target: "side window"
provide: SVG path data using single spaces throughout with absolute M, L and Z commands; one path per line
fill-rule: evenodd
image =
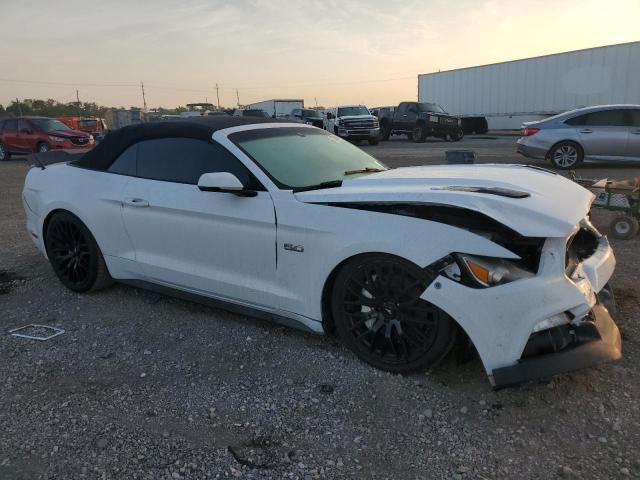
M 588 114 L 584 125 L 591 126 L 626 126 L 625 117 L 625 110 L 604 110 L 606 111 L 593 112 Z
M 133 176 L 137 175 L 137 157 L 138 144 L 134 144 L 129 147 L 123 152 L 117 158 L 108 169 L 109 172 L 114 173 Z
M 31 130 L 31 125 L 26 120 L 20 119 L 18 121 L 18 129 L 19 131 L 26 130 Z
M 584 125 L 588 115 L 581 115 L 574 117 L 567 120 L 564 123 L 568 125 L 572 125 L 577 126 Z
M 252 176 L 240 161 L 220 145 L 189 138 L 163 138 L 140 142 L 138 147 L 137 176 L 142 178 L 195 185 L 202 174 L 213 172 L 230 172 L 237 176 L 242 183 L 248 186 L 253 186 Z
M 631 116 L 631 125 L 635 127 L 640 127 L 640 109 L 632 109 L 634 110 L 630 110 Z
M 407 103 L 401 103 L 398 108 L 397 113 L 400 114 L 405 114 L 407 109 Z
M 5 123 L 5 130 L 10 130 L 14 131 L 17 130 L 17 120 L 13 119 L 9 120 Z

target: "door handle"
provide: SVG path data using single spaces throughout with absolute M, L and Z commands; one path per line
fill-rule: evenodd
M 580 133 L 586 134 L 593 133 L 593 130 L 589 129 L 582 129 L 581 131 L 580 129 Z
M 125 200 L 124 198 L 124 203 L 129 206 L 136 207 L 149 207 L 149 202 L 146 200 L 139 198 L 126 198 Z

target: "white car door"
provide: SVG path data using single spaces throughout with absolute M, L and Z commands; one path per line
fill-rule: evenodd
M 276 264 L 276 227 L 273 201 L 268 191 L 258 191 L 255 197 L 244 197 L 229 193 L 200 191 L 196 184 L 202 173 L 226 171 L 233 173 L 246 185 L 257 182 L 240 162 L 220 145 L 187 138 L 161 138 L 138 143 L 136 176 L 130 180 L 123 196 L 123 215 L 125 226 L 134 246 L 136 267 L 142 277 L 154 282 L 189 290 L 193 292 L 256 306 L 272 304 L 272 295 Z

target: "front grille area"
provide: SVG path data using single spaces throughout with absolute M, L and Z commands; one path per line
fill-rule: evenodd
M 89 142 L 89 138 L 87 137 L 71 137 L 70 139 L 73 144 L 76 145 L 87 145 Z
M 377 127 L 374 120 L 346 120 L 340 126 L 350 130 L 369 130 L 373 129 Z
M 440 124 L 449 125 L 457 125 L 457 118 L 447 117 L 440 117 Z

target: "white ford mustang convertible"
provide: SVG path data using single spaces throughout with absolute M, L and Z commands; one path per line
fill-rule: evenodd
M 312 126 L 255 119 L 207 117 L 197 120 L 166 122 L 127 127 L 110 134 L 101 145 L 83 155 L 47 153 L 37 155 L 25 181 L 23 196 L 28 231 L 64 286 L 78 292 L 97 290 L 117 280 L 234 306 L 313 332 L 335 332 L 358 357 L 375 367 L 398 373 L 432 368 L 448 353 L 457 338 L 473 343 L 493 386 L 500 387 L 620 358 L 621 339 L 613 317 L 613 299 L 608 284 L 616 263 L 608 241 L 588 221 L 593 194 L 569 180 L 541 168 L 519 165 L 434 166 L 390 169 L 350 143 Z

